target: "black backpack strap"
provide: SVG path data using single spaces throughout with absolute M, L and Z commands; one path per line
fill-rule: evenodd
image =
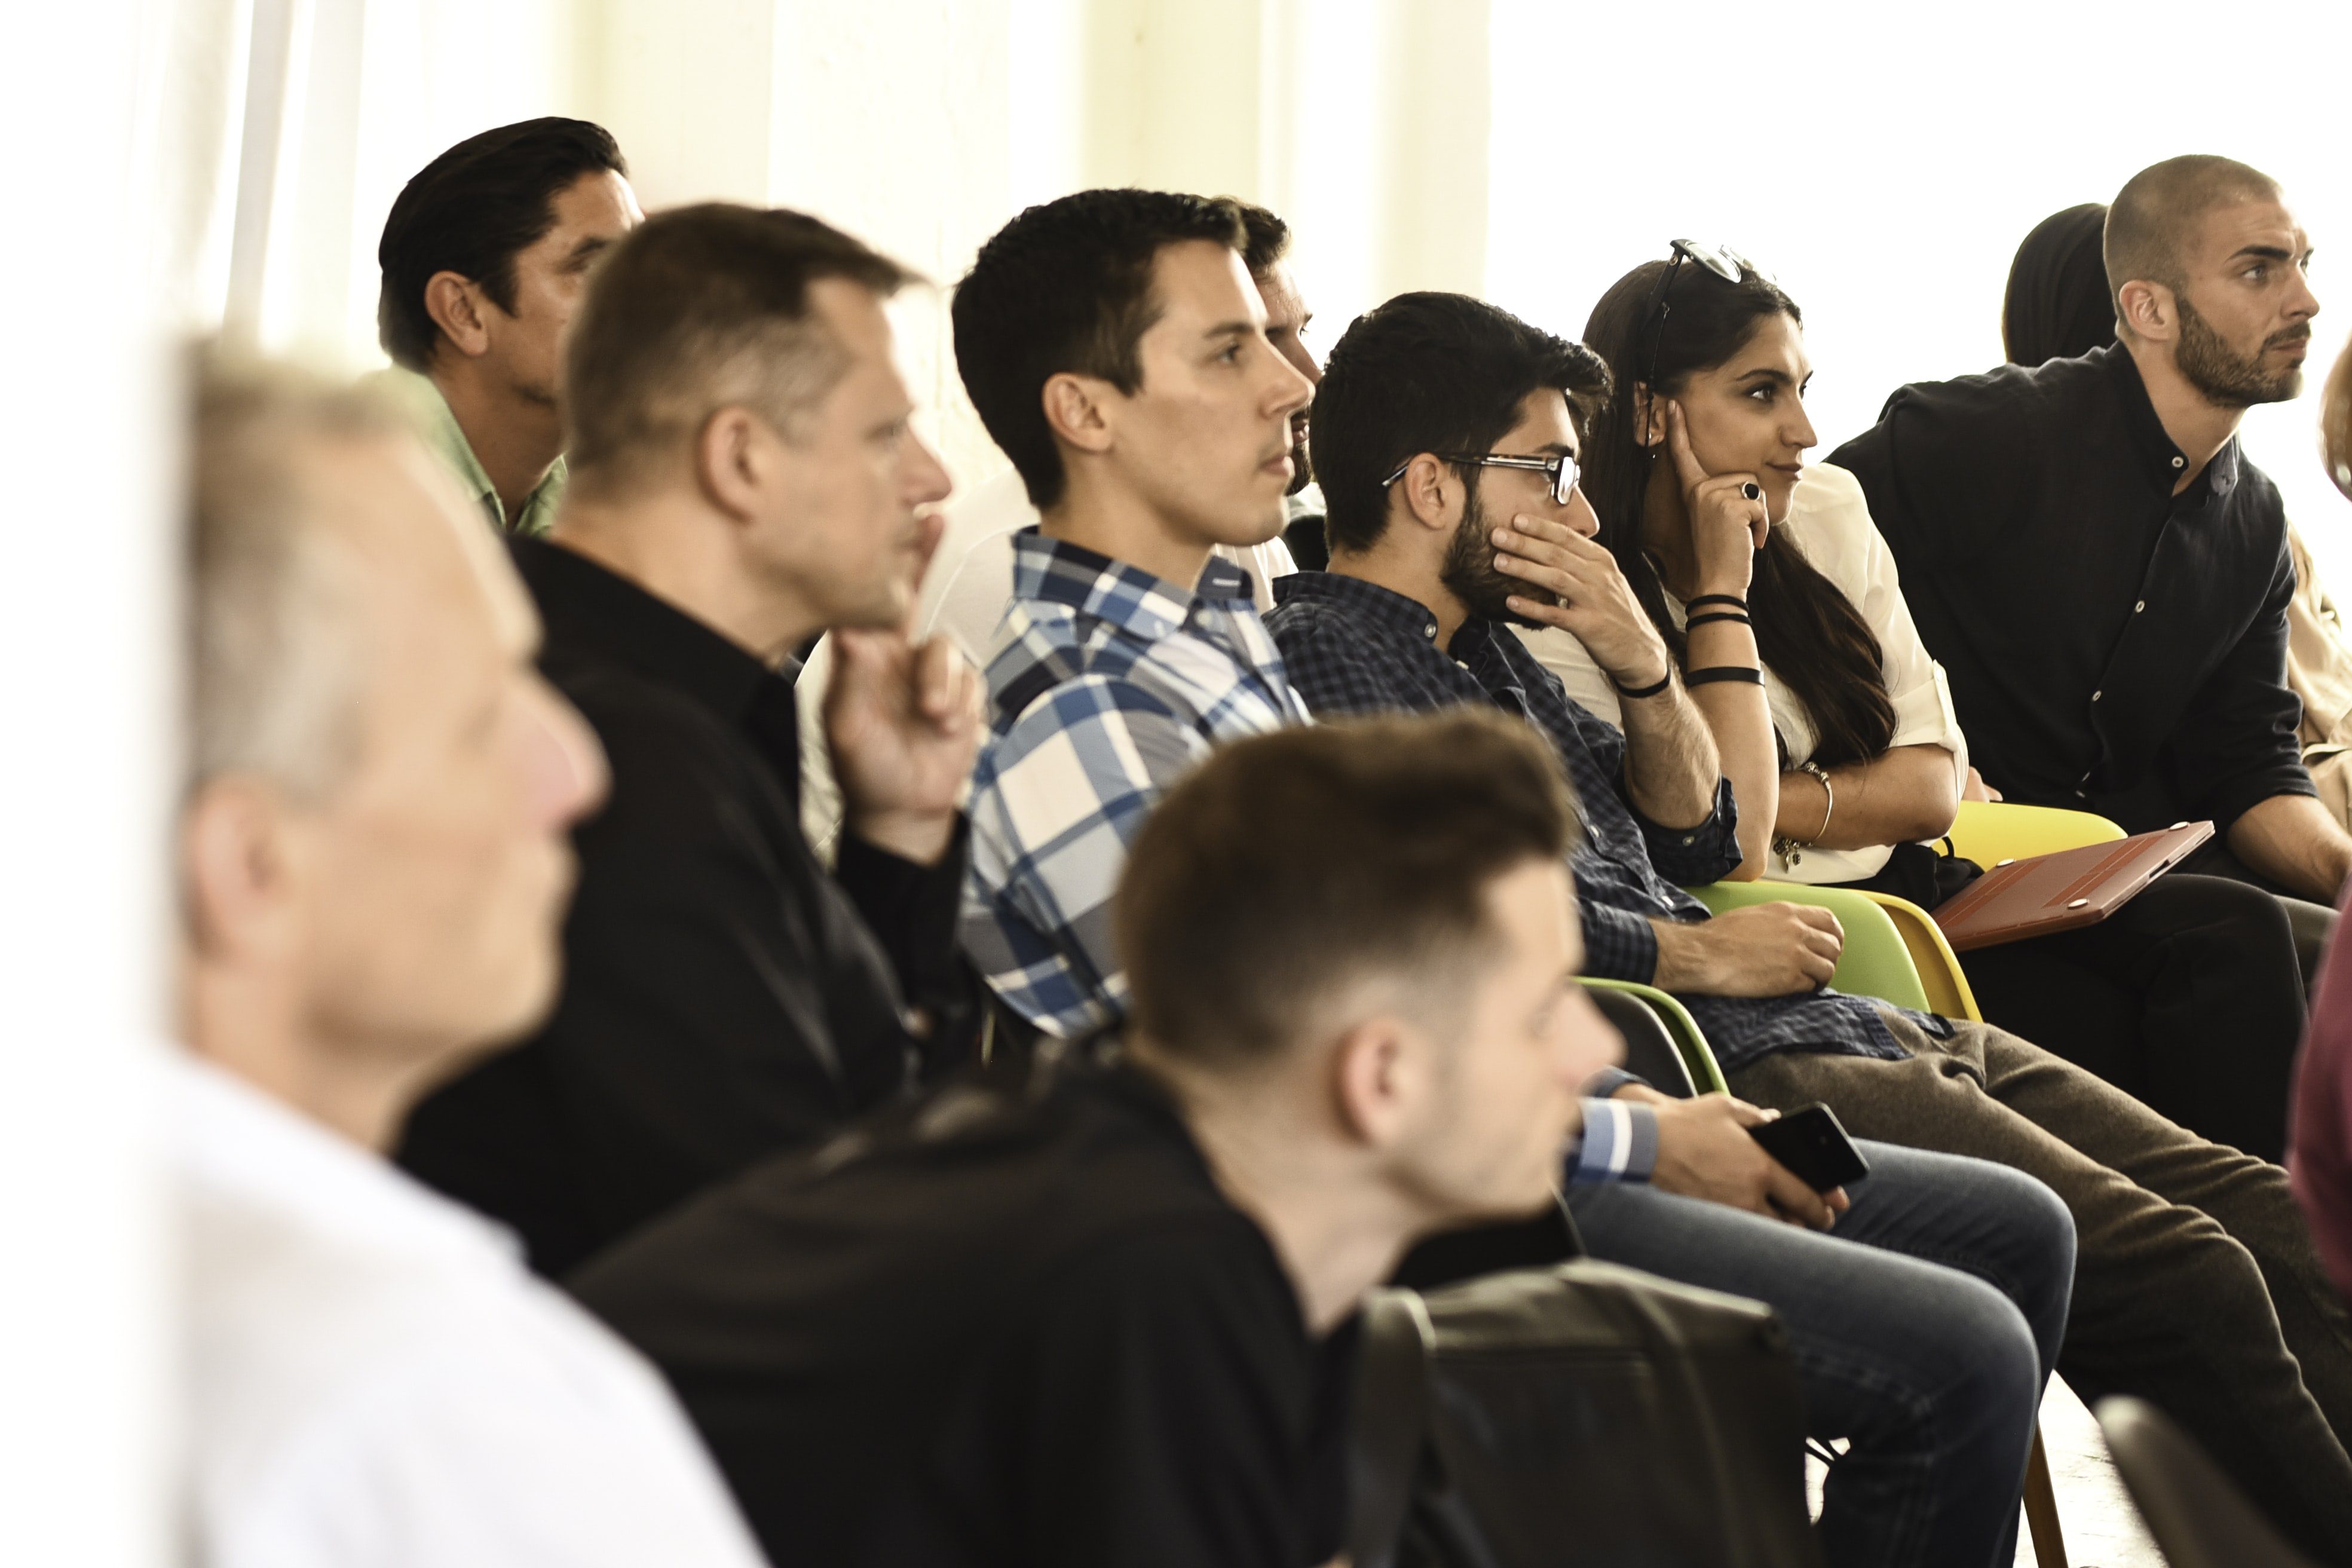
M 1353 1568 L 1391 1568 L 1425 1439 L 1427 1361 L 1434 1333 L 1421 1295 L 1402 1289 L 1373 1291 L 1363 1307 L 1349 1458 L 1349 1555 Z

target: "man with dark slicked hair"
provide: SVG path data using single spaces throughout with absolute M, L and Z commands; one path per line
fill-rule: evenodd
M 385 381 L 414 407 L 436 447 L 497 528 L 526 534 L 544 533 L 555 514 L 566 477 L 562 453 L 560 345 L 594 259 L 644 217 L 627 179 L 627 165 L 610 132 L 589 121 L 548 116 L 484 132 L 446 150 L 411 179 L 392 205 L 380 243 L 379 337 L 395 366 Z
M 2242 879 L 2284 895 L 2309 966 L 2352 863 L 2352 839 L 2320 805 L 2298 753 L 2298 705 L 2283 675 L 2294 579 L 2278 490 L 2242 454 L 2236 435 L 2248 406 L 2296 396 L 2317 303 L 2305 278 L 2312 246 L 2274 181 L 2241 163 L 2203 155 L 2170 159 L 2135 174 L 2111 205 L 2103 245 L 2119 342 L 2082 357 L 1898 389 L 1875 426 L 1830 458 L 1856 475 L 1901 572 L 1921 636 L 1945 669 L 1982 778 L 2011 801 L 2098 811 L 2135 832 L 2208 817 L 2220 834 L 2186 868 Z
M 1071 1040 L 1113 1021 L 1123 983 L 1110 956 L 1109 904 L 1119 865 L 1152 802 L 1214 745 L 1304 720 L 1241 572 L 1214 550 L 1264 544 L 1279 533 L 1293 469 L 1292 416 L 1308 405 L 1312 385 L 1269 339 L 1265 303 L 1244 267 L 1245 227 L 1233 202 L 1153 191 L 1096 189 L 1024 211 L 983 246 L 952 305 L 958 365 L 977 411 L 1017 469 L 1043 522 L 1014 536 L 1013 597 L 988 659 L 992 740 L 984 747 L 971 793 L 972 887 L 964 943 L 1002 999 L 1033 1027 Z

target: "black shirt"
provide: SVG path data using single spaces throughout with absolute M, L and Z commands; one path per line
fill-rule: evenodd
M 1181 1119 L 1153 1084 L 1129 1070 L 1071 1068 L 1024 1085 L 964 1079 L 843 1135 L 825 1149 L 772 1162 L 625 1240 L 569 1281 L 578 1297 L 659 1365 L 679 1394 L 774 1562 L 902 1568 L 1300 1568 L 1335 1556 L 1344 1531 L 1346 1394 L 1355 1354 L 1352 1325 L 1317 1345 L 1270 1241 L 1220 1194 Z
M 790 680 L 720 634 L 573 552 L 526 538 L 510 545 L 545 624 L 541 668 L 597 731 L 611 764 L 612 792 L 602 812 L 574 831 L 582 875 L 563 933 L 565 980 L 557 1010 L 536 1038 L 489 1060 L 426 1100 L 405 1128 L 399 1162 L 427 1183 L 519 1229 L 536 1268 L 560 1273 L 628 1228 L 762 1157 L 819 1137 L 905 1088 L 930 1060 L 944 1068 L 963 1045 L 974 984 L 956 956 L 954 933 L 966 858 L 961 836 L 939 866 L 922 868 L 844 836 L 835 876 L 818 863 L 798 826 L 798 731 Z M 940 1021 L 925 1046 L 907 1026 L 901 998 L 911 998 Z
M 2294 586 L 2279 492 L 2231 439 L 2182 495 L 2171 494 L 2187 460 L 2165 432 L 2128 351 L 2117 344 L 2082 357 L 1898 389 L 1875 426 L 1831 457 L 1857 476 L 1902 574 L 1905 595 L 1929 651 L 1944 666 L 1976 765 L 2010 800 L 2099 811 L 2136 832 L 2208 816 L 2224 830 L 2246 809 L 2273 795 L 2315 793 L 2298 754 L 2299 702 L 2284 684 L 2285 612 Z

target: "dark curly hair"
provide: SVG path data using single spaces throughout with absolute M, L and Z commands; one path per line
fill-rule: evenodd
M 1588 431 L 1607 396 L 1610 377 L 1600 358 L 1581 344 L 1563 340 L 1482 300 L 1454 293 L 1416 292 L 1397 296 L 1354 321 L 1329 353 L 1313 406 L 1310 437 L 1312 463 L 1327 503 L 1327 534 L 1335 549 L 1360 552 L 1376 543 L 1385 530 L 1387 494 L 1381 480 L 1418 454 L 1485 453 L 1517 423 L 1521 403 L 1538 388 L 1556 388 L 1566 395 L 1580 432 Z M 1465 485 L 1475 489 L 1477 469 L 1458 464 Z

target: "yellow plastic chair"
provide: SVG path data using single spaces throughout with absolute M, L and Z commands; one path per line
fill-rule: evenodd
M 1989 868 L 2006 859 L 2021 858 L 2121 839 L 2126 836 L 2120 825 L 2091 813 L 2021 805 L 1969 801 L 1960 803 L 1957 818 L 1948 837 L 1956 854 Z

